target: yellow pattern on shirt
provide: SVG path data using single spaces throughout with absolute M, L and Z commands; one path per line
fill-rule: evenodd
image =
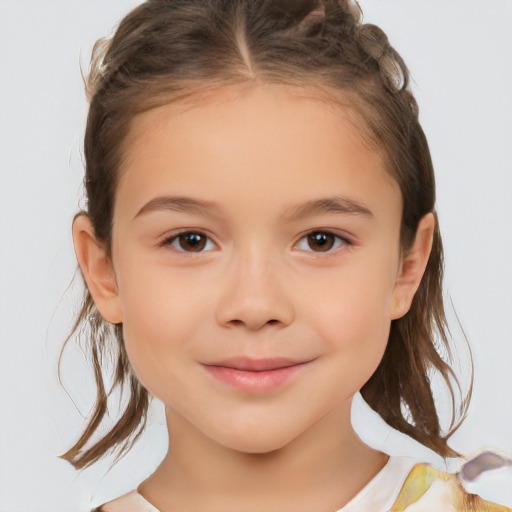
M 426 464 L 417 464 L 412 469 L 404 483 L 396 501 L 389 512 L 406 512 L 408 507 L 412 505 L 422 498 L 432 486 L 436 482 L 442 482 L 450 487 L 452 498 L 452 510 L 455 512 L 511 512 L 511 509 L 505 506 L 492 503 L 482 499 L 476 495 L 467 493 L 463 488 L 456 475 L 443 472 L 435 469 Z

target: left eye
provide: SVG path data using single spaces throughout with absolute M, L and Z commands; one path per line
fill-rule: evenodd
M 320 231 L 313 231 L 300 239 L 297 245 L 298 249 L 310 252 L 328 252 L 338 248 L 341 246 L 350 244 L 347 240 L 330 232 Z
M 184 252 L 193 252 L 197 253 L 211 250 L 215 248 L 214 244 L 211 239 L 202 233 L 196 232 L 183 232 L 165 240 L 163 244 L 170 246 L 179 251 Z

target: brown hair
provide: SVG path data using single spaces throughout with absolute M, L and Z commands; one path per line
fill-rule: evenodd
M 433 169 L 427 141 L 418 120 L 417 104 L 408 87 L 409 73 L 404 63 L 381 29 L 374 25 L 362 23 L 357 3 L 343 0 L 148 0 L 126 16 L 111 39 L 99 41 L 95 46 L 87 86 L 90 103 L 84 145 L 86 168 L 87 215 L 91 218 L 97 239 L 110 248 L 114 198 L 131 120 L 137 114 L 174 101 L 192 102 L 225 85 L 276 84 L 296 87 L 333 103 L 341 103 L 355 112 L 369 141 L 382 152 L 388 170 L 400 186 L 403 200 L 401 242 L 404 252 L 412 245 L 420 218 L 435 209 L 435 187 Z M 451 356 L 442 294 L 443 252 L 440 234 L 436 226 L 432 252 L 424 275 L 409 312 L 402 318 L 392 322 L 388 344 L 380 365 L 361 391 L 365 400 L 392 427 L 410 436 L 444 457 L 458 454 L 447 445 L 447 440 L 464 419 L 472 389 L 461 403 L 457 423 L 453 382 L 461 389 L 449 362 Z M 86 339 L 94 367 L 98 400 L 84 433 L 71 449 L 61 456 L 78 468 L 87 467 L 112 450 L 118 450 L 118 458 L 132 446 L 145 427 L 149 396 L 132 371 L 123 344 L 122 325 L 111 326 L 102 319 L 87 290 L 81 310 L 66 344 L 74 333 Z M 107 412 L 107 398 L 101 362 L 108 353 L 116 353 L 113 388 L 129 382 L 131 393 L 125 411 L 113 428 L 90 447 L 84 447 L 97 430 Z M 443 377 L 452 400 L 452 421 L 447 435 L 442 433 L 429 378 L 433 369 Z

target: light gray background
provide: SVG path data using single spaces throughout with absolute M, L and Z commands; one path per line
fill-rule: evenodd
M 87 106 L 85 102 L 79 68 L 79 59 L 86 67 L 93 42 L 108 32 L 130 8 L 140 3 L 134 0 L 0 0 L 0 439 L 0 511 L 5 512 L 80 512 L 136 486 L 162 458 L 166 440 L 161 404 L 152 406 L 149 431 L 133 451 L 109 473 L 109 460 L 83 472 L 76 472 L 69 464 L 56 458 L 78 437 L 94 399 L 91 374 L 79 349 L 72 348 L 64 355 L 63 382 L 73 401 L 60 386 L 56 374 L 58 353 L 76 308 L 79 286 L 64 292 L 76 269 L 70 233 L 71 220 L 80 203 L 82 171 L 80 148 Z M 469 455 L 484 447 L 494 446 L 512 454 L 512 201 L 512 3 L 507 0 L 361 0 L 366 20 L 382 26 L 409 66 L 421 111 L 421 118 L 431 146 L 438 181 L 438 206 L 446 253 L 446 285 L 471 344 L 475 360 L 475 392 L 468 419 L 451 442 L 455 448 Z M 365 440 L 392 453 L 413 454 L 441 465 L 434 455 L 388 430 L 357 399 L 354 422 Z M 512 506 L 510 470 L 481 484 L 479 490 Z M 467 365 L 467 355 L 462 344 L 461 365 Z M 461 341 L 461 331 L 454 327 L 455 338 Z

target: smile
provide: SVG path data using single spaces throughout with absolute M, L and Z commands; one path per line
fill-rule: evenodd
M 211 375 L 225 384 L 243 391 L 252 392 L 267 392 L 278 388 L 283 385 L 312 361 L 306 361 L 298 362 L 283 358 L 269 359 L 261 359 L 235 358 L 228 360 L 211 364 L 203 364 L 204 367 Z

